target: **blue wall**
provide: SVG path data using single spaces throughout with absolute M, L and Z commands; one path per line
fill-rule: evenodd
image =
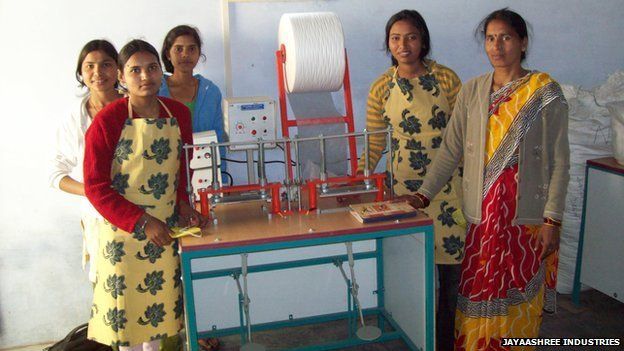
M 94 3 L 79 0 L 53 1 L 22 0 L 16 1 L 0 0 L 0 41 L 2 45 L 0 91 L 3 127 L 0 131 L 0 261 L 0 348 L 43 342 L 59 338 L 73 327 L 88 319 L 91 287 L 80 267 L 81 236 L 78 219 L 79 211 L 76 198 L 49 188 L 47 182 L 48 165 L 56 127 L 67 114 L 78 91 L 73 77 L 78 50 L 90 39 L 103 37 L 112 40 L 118 48 L 132 38 L 144 38 L 159 47 L 166 32 L 175 25 L 183 23 L 195 24 L 201 30 L 207 59 L 197 69 L 224 89 L 221 5 L 220 0 L 187 0 L 174 2 L 163 0 L 110 1 Z M 364 127 L 365 100 L 369 85 L 390 63 L 383 50 L 384 26 L 389 16 L 404 8 L 415 8 L 423 14 L 431 30 L 433 47 L 432 58 L 454 69 L 464 80 L 490 70 L 487 60 L 472 33 L 477 23 L 492 10 L 508 5 L 523 15 L 534 27 L 526 68 L 547 71 L 562 83 L 594 87 L 617 69 L 623 69 L 624 49 L 621 40 L 624 30 L 624 2 L 617 0 L 488 1 L 484 0 L 313 0 L 307 1 L 257 2 L 237 2 L 230 5 L 234 92 L 238 96 L 262 95 L 277 96 L 274 61 L 279 18 L 284 12 L 335 11 L 342 19 L 350 62 L 357 130 Z

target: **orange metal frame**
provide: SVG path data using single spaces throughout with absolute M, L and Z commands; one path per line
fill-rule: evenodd
M 282 133 L 283 137 L 290 138 L 289 129 L 292 127 L 310 125 L 346 123 L 348 133 L 354 133 L 354 122 L 350 81 L 348 58 L 345 49 L 345 71 L 343 81 L 343 92 L 345 109 L 346 115 L 315 118 L 307 118 L 303 120 L 289 120 L 287 112 L 287 100 L 284 69 L 284 65 L 287 60 L 285 46 L 282 44 L 276 52 L 276 62 L 278 78 L 279 101 Z M 350 159 L 351 175 L 348 177 L 330 177 L 323 181 L 319 179 L 312 179 L 308 181 L 306 185 L 309 192 L 309 209 L 316 209 L 317 205 L 317 187 L 323 184 L 353 183 L 358 181 L 371 180 L 375 181 L 378 189 L 376 199 L 377 202 L 383 200 L 383 180 L 386 174 L 374 174 L 368 177 L 356 175 L 357 167 L 357 159 L 356 140 L 354 136 L 349 136 L 348 141 Z M 293 173 L 291 159 L 290 145 L 287 144 L 285 149 L 288 166 L 289 178 L 293 180 Z
M 286 52 L 285 47 L 282 43 L 280 50 L 276 51 L 276 60 L 278 79 L 279 100 L 282 134 L 286 138 L 290 138 L 289 129 L 292 127 L 310 125 L 329 124 L 346 123 L 348 133 L 354 133 L 354 123 L 351 92 L 348 60 L 345 50 L 345 58 L 346 62 L 343 83 L 345 111 L 347 115 L 343 116 L 308 118 L 304 120 L 292 120 L 288 118 L 287 109 L 287 102 L 285 81 L 284 66 L 286 59 Z M 349 147 L 351 174 L 353 177 L 357 169 L 357 161 L 356 140 L 352 135 L 349 139 Z M 286 157 L 289 164 L 289 173 L 290 179 L 293 179 L 293 174 L 291 160 L 290 147 L 286 147 Z
M 270 183 L 265 186 L 257 184 L 234 186 L 229 186 L 218 189 L 206 188 L 198 189 L 198 192 L 200 200 L 200 210 L 202 215 L 209 217 L 210 213 L 210 202 L 208 198 L 208 194 L 233 193 L 239 193 L 248 191 L 269 190 L 271 195 L 271 205 L 272 213 L 275 214 L 281 212 L 280 190 L 281 184 L 279 183 Z
M 318 179 L 313 179 L 309 180 L 306 184 L 309 194 L 309 210 L 313 210 L 317 208 L 317 189 L 320 185 L 324 184 L 331 184 L 352 183 L 358 181 L 363 181 L 369 179 L 374 179 L 377 189 L 375 201 L 383 201 L 383 182 L 385 178 L 385 174 L 373 174 L 368 177 L 362 175 L 358 175 L 351 177 L 333 177 L 329 178 L 325 181 Z

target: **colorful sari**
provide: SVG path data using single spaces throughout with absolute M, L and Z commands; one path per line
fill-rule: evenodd
M 543 249 L 539 246 L 537 236 L 539 225 L 515 225 L 518 181 L 518 145 L 533 123 L 541 123 L 541 109 L 551 101 L 551 87 L 555 83 L 547 74 L 531 73 L 508 84 L 492 94 L 488 111 L 489 117 L 486 136 L 485 172 L 482 209 L 482 221 L 477 225 L 471 224 L 468 230 L 459 293 L 455 329 L 455 350 L 510 350 L 502 342 L 503 338 L 529 338 L 538 336 L 543 311 L 554 312 L 556 276 L 558 251 L 543 260 L 539 259 Z

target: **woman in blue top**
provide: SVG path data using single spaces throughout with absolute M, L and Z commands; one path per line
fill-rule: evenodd
M 161 55 L 164 65 L 165 71 L 169 73 L 163 76 L 159 95 L 172 98 L 183 103 L 190 109 L 192 118 L 193 132 L 200 132 L 210 130 L 215 130 L 219 142 L 225 141 L 225 134 L 223 124 L 223 116 L 221 104 L 222 96 L 218 87 L 211 81 L 198 74 L 193 75 L 193 71 L 201 56 L 205 57 L 201 52 L 201 40 L 197 29 L 187 25 L 179 25 L 170 30 L 164 39 Z M 225 148 L 221 146 L 220 151 L 221 158 L 225 156 Z
M 225 141 L 225 137 L 222 108 L 221 104 L 222 96 L 218 87 L 211 81 L 198 74 L 193 75 L 193 71 L 201 56 L 205 57 L 201 52 L 201 40 L 197 29 L 187 25 L 179 25 L 170 30 L 167 34 L 163 43 L 161 54 L 165 70 L 168 74 L 164 74 L 161 82 L 161 86 L 158 95 L 172 98 L 186 105 L 191 113 L 193 133 L 211 130 L 215 130 L 219 142 Z M 199 340 L 200 347 L 204 350 L 218 349 L 219 341 L 213 338 Z M 172 339 L 162 346 L 162 350 L 174 350 L 178 340 Z M 225 147 L 220 147 L 220 157 L 225 157 Z M 222 160 L 221 170 L 226 171 L 225 164 Z

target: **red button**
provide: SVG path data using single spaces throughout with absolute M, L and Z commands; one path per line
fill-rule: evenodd
M 263 116 L 262 119 L 265 120 L 268 118 L 265 116 Z
M 252 130 L 251 134 L 254 135 L 258 134 L 257 133 L 256 130 Z

